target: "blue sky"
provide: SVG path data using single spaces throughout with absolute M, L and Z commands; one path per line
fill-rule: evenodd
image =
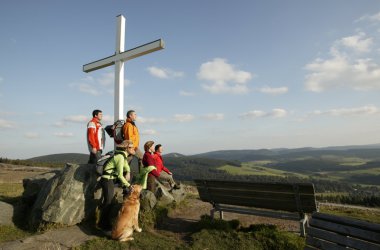
M 125 91 L 124 110 L 135 109 L 139 117 L 137 124 L 141 133 L 141 144 L 150 139 L 164 145 L 165 153 L 174 152 L 189 154 L 226 149 L 242 149 L 314 147 L 379 143 L 380 126 L 380 1 L 373 0 L 269 1 L 238 0 L 234 1 L 212 0 L 177 1 L 173 0 L 151 1 L 87 1 L 8 0 L 0 2 L 0 157 L 23 159 L 47 154 L 77 152 L 87 153 L 86 138 L 86 123 L 90 120 L 92 109 L 102 109 L 104 116 L 103 125 L 111 124 L 113 120 L 114 66 L 89 73 L 82 72 L 82 65 L 111 55 L 115 52 L 116 16 L 123 14 L 126 18 L 125 50 L 162 38 L 165 42 L 165 49 L 128 61 L 125 65 Z M 112 139 L 107 138 L 107 150 L 113 147 Z

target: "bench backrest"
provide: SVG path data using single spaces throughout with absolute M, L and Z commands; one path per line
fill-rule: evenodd
M 260 183 L 231 181 L 208 180 L 195 180 L 200 197 L 202 201 L 210 202 L 216 204 L 227 204 L 232 205 L 253 207 L 304 213 L 309 213 L 317 211 L 314 187 L 312 183 Z
M 309 221 L 309 225 L 307 228 L 306 249 L 343 249 L 347 247 L 355 249 L 366 249 L 364 250 L 380 249 L 380 224 L 376 224 L 354 219 L 338 216 L 320 213 L 314 213 Z

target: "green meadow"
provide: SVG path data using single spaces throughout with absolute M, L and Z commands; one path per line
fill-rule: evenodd
M 370 160 L 357 157 L 340 157 L 333 155 L 323 155 L 317 159 L 309 157 L 298 158 L 289 162 L 285 161 L 265 160 L 252 161 L 243 163 L 239 166 L 225 165 L 218 168 L 232 175 L 245 175 L 268 176 L 287 177 L 292 176 L 302 178 L 307 178 L 311 177 L 317 179 L 333 181 L 339 181 L 354 184 L 369 185 L 380 186 L 380 179 L 377 183 L 376 178 L 380 176 L 380 164 L 373 164 Z M 296 166 L 304 164 L 303 166 Z M 297 167 L 292 167 L 293 165 Z

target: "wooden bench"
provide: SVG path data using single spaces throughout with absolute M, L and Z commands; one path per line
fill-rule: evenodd
M 320 249 L 351 249 L 380 250 L 380 224 L 376 224 L 354 219 L 338 216 L 320 213 L 313 213 L 306 230 L 307 231 L 306 244 L 305 249 L 311 250 Z
M 199 180 L 194 180 L 196 184 L 199 194 L 201 200 L 212 204 L 213 208 L 210 212 L 213 218 L 216 211 L 220 211 L 220 218 L 223 219 L 223 211 L 237 213 L 255 215 L 269 217 L 299 221 L 301 235 L 305 237 L 305 225 L 308 219 L 307 214 L 318 211 L 315 195 L 314 187 L 312 183 L 260 183 L 214 180 Z

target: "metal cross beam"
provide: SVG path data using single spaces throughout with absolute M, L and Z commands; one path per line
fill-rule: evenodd
M 114 121 L 120 120 L 124 118 L 123 104 L 124 100 L 124 62 L 149 53 L 159 50 L 164 48 L 164 41 L 161 39 L 148 43 L 126 51 L 124 51 L 125 29 L 125 19 L 123 15 L 117 16 L 118 20 L 117 28 L 116 45 L 116 50 L 114 55 L 104 58 L 100 60 L 83 65 L 83 71 L 87 73 L 93 71 L 106 67 L 113 65 L 115 65 L 115 88 L 114 111 Z

